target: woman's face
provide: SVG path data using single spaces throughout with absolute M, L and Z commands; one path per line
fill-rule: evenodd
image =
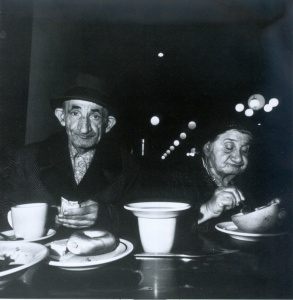
M 248 134 L 239 132 L 238 130 L 233 129 L 225 132 L 226 133 L 221 134 L 212 142 L 208 142 L 204 147 L 204 154 L 208 159 L 209 165 L 219 176 L 224 177 L 228 175 L 232 175 L 234 177 L 240 174 L 247 168 L 249 151 L 251 140 L 251 136 Z

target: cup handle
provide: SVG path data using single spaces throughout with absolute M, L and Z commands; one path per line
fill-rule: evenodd
M 11 227 L 13 228 L 12 218 L 11 211 L 12 210 L 10 210 L 7 215 L 8 222 Z

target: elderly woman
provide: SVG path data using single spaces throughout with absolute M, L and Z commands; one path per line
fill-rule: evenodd
M 214 225 L 222 220 L 227 221 L 233 213 L 237 213 L 241 210 L 246 213 L 254 210 L 261 203 L 255 203 L 251 195 L 249 190 L 242 191 L 245 186 L 239 179 L 240 175 L 247 169 L 249 161 L 249 155 L 253 137 L 252 130 L 253 127 L 246 122 L 245 124 L 238 122 L 229 122 L 215 125 L 210 127 L 205 133 L 204 137 L 201 141 L 202 145 L 202 150 L 193 167 L 193 172 L 195 180 L 196 192 L 195 198 L 193 203 L 197 211 L 197 220 L 196 225 L 199 225 L 199 230 L 204 231 L 209 231 L 214 228 Z M 283 210 L 279 216 L 281 220 L 286 215 Z M 280 199 L 275 198 L 270 202 L 280 202 Z M 251 184 L 248 189 L 251 189 Z
M 243 173 L 247 169 L 249 158 L 249 151 L 252 140 L 252 136 L 251 132 L 233 123 L 218 131 L 219 133 L 209 139 L 203 146 L 202 165 L 206 173 L 203 177 L 204 182 L 200 185 L 199 183 L 199 189 L 205 188 L 205 191 L 202 191 L 201 196 L 205 201 L 200 207 L 200 212 L 198 222 L 200 224 L 212 218 L 219 217 L 224 211 L 229 210 L 244 203 L 245 197 L 239 188 L 235 186 L 233 181 L 235 177 Z

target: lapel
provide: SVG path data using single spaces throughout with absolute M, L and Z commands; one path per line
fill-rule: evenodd
M 80 199 L 87 200 L 87 198 L 91 198 L 98 193 L 102 193 L 109 182 L 108 181 L 104 174 L 102 158 L 100 155 L 99 147 L 98 146 L 92 161 L 86 173 L 83 178 L 77 186 L 76 184 L 76 188 L 75 190 L 78 195 L 80 195 Z
M 60 198 L 65 191 L 65 195 L 71 190 L 75 189 L 76 184 L 74 178 L 72 166 L 71 164 L 68 146 L 67 137 L 65 134 L 58 134 L 50 137 L 46 140 L 40 144 L 39 150 L 37 154 L 37 164 L 40 171 L 40 179 L 43 184 L 49 193 L 49 194 L 53 196 L 58 203 L 60 202 Z

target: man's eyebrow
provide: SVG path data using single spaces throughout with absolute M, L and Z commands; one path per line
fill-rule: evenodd
M 97 112 L 101 113 L 102 112 L 102 108 L 97 108 L 99 109 L 91 109 L 91 112 Z
M 81 107 L 77 105 L 73 105 L 68 109 L 71 110 L 76 109 L 80 109 Z

